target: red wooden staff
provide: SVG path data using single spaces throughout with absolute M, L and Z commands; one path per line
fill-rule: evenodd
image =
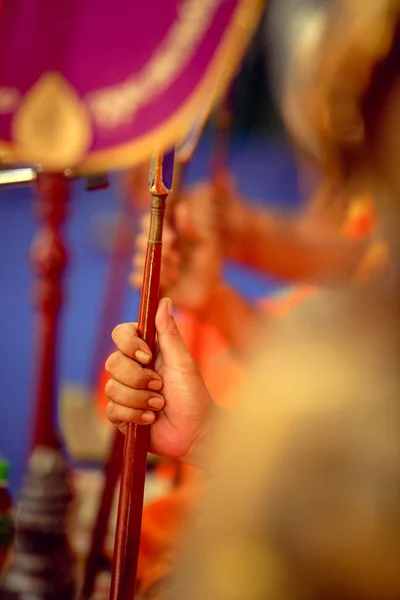
M 110 600 L 128 600 L 134 596 L 140 540 L 147 456 L 150 437 L 150 426 L 128 424 L 124 448 L 117 522 Z M 150 192 L 152 196 L 150 226 L 138 323 L 138 333 L 147 343 L 151 349 L 155 350 L 155 319 L 159 298 L 159 287 L 161 263 L 163 224 L 167 197 L 172 186 L 174 153 L 167 154 L 159 153 L 155 159 L 150 181 Z
M 120 432 L 116 430 L 104 474 L 104 485 L 92 535 L 90 549 L 86 561 L 81 596 L 82 600 L 87 600 L 92 595 L 97 575 L 102 569 L 107 568 L 108 561 L 105 555 L 105 544 L 114 497 L 116 487 L 120 478 L 124 444 L 124 438 Z M 201 135 L 208 113 L 204 113 L 183 143 L 175 152 L 172 189 L 169 195 L 166 217 L 173 228 L 176 208 L 182 197 L 182 186 L 188 167 Z M 194 339 L 193 348 L 197 348 L 197 328 L 194 328 L 193 335 Z M 176 482 L 179 481 L 180 468 L 178 463 Z
M 121 311 L 121 300 L 131 259 L 130 248 L 133 244 L 134 236 L 134 228 L 130 233 L 130 239 L 128 245 L 126 238 L 126 227 L 127 223 L 133 228 L 132 212 L 137 207 L 132 201 L 131 190 L 135 199 L 141 197 L 141 168 L 129 171 L 130 177 L 128 190 L 124 189 L 123 201 L 118 218 L 108 275 L 99 328 L 97 350 L 95 356 L 91 382 L 94 388 L 100 372 L 104 370 L 104 362 L 106 355 L 106 343 L 109 347 L 110 332 L 116 321 L 115 317 Z M 92 596 L 97 575 L 102 569 L 109 570 L 109 561 L 106 556 L 105 547 L 110 517 L 113 505 L 115 492 L 120 477 L 124 444 L 124 436 L 116 429 L 105 467 L 104 474 L 104 484 L 92 533 L 89 551 L 86 559 L 81 594 L 81 599 L 87 599 Z

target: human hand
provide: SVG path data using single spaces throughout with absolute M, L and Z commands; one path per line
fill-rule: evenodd
M 160 277 L 160 287 L 165 295 L 171 296 L 169 292 L 179 278 L 179 274 L 182 260 L 182 256 L 177 247 L 177 236 L 175 232 L 166 221 L 163 228 L 163 238 L 162 265 Z M 141 290 L 143 282 L 143 278 L 148 240 L 148 236 L 150 224 L 150 213 L 145 213 L 139 221 L 139 232 L 135 239 L 135 249 L 132 261 L 132 270 L 129 277 L 129 281 L 134 289 Z M 174 304 L 178 304 L 175 297 L 172 297 Z
M 126 431 L 127 423 L 151 425 L 150 452 L 167 457 L 183 459 L 193 464 L 197 461 L 194 457 L 200 445 L 213 410 L 214 403 L 206 387 L 196 363 L 190 355 L 181 337 L 172 314 L 172 304 L 171 299 L 165 298 L 160 301 L 156 318 L 156 326 L 158 338 L 158 349 L 155 356 L 154 369 L 146 368 L 152 358 L 150 348 L 137 334 L 137 323 L 118 325 L 111 335 L 118 349 L 108 358 L 105 369 L 112 376 L 106 385 L 106 394 L 110 401 L 107 408 L 107 416 L 122 432 Z
M 168 295 L 178 307 L 198 313 L 202 312 L 208 305 L 211 293 L 219 286 L 222 280 L 222 265 L 221 244 L 216 227 L 215 208 L 213 204 L 212 190 L 210 184 L 201 184 L 191 189 L 182 199 L 176 209 L 176 229 L 173 229 L 167 219 L 164 226 L 163 239 L 163 252 L 161 278 L 160 284 L 163 294 Z M 139 290 L 142 284 L 147 244 L 147 237 L 150 216 L 146 215 L 141 222 L 141 231 L 136 240 L 136 248 L 133 260 L 133 271 L 129 282 Z

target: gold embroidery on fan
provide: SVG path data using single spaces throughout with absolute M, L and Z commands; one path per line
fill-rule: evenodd
M 112 168 L 127 168 L 149 159 L 154 151 L 154 147 L 169 147 L 176 143 L 177 139 L 184 140 L 195 122 L 203 111 L 209 111 L 222 96 L 228 85 L 258 24 L 264 5 L 264 0 L 238 0 L 235 10 L 210 62 L 196 85 L 168 118 L 161 123 L 137 138 L 117 145 L 90 152 L 83 157 L 79 164 L 80 172 L 95 173 Z M 0 141 L 0 161 L 9 163 L 28 162 L 35 158 L 37 153 L 26 156 L 26 148 L 17 144 L 15 140 Z M 50 168 L 42 159 L 43 166 Z M 91 99 L 96 94 L 92 92 Z M 195 7 L 201 10 L 201 6 Z
M 51 169 L 63 169 L 77 164 L 82 158 L 90 146 L 92 138 L 92 132 L 87 113 L 76 92 L 58 72 L 44 74 L 28 92 L 13 121 L 13 136 L 15 140 L 23 149 L 25 156 L 37 163 L 42 163 Z
M 131 121 L 140 107 L 144 105 L 150 98 L 154 98 L 170 86 L 172 81 L 177 78 L 189 62 L 207 30 L 222 0 L 185 0 L 178 8 L 178 16 L 151 58 L 139 72 L 121 84 L 92 92 L 86 96 L 86 103 L 93 119 L 97 125 L 106 128 L 113 128 Z

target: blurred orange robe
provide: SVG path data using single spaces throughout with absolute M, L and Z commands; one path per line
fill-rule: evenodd
M 175 567 L 181 537 L 191 516 L 195 512 L 202 489 L 199 473 L 195 468 L 182 464 L 180 482 L 169 494 L 146 505 L 144 509 L 138 571 L 139 591 L 144 597 L 152 586 L 170 575 Z M 237 387 L 244 372 L 242 363 L 232 355 L 228 345 L 219 332 L 207 323 L 198 324 L 182 312 L 177 318 L 179 328 L 186 343 L 200 365 L 204 379 L 214 399 L 221 404 L 226 400 L 226 391 L 233 384 Z M 309 297 L 317 289 L 310 285 L 298 285 L 283 293 L 261 300 L 260 304 L 267 315 L 279 318 L 283 317 L 295 306 Z M 345 234 L 355 238 L 361 238 L 372 233 L 374 222 L 374 214 L 371 202 L 363 200 L 352 205 L 345 228 Z M 100 383 L 99 398 L 100 411 L 104 417 L 108 401 L 104 394 L 104 387 L 109 375 L 105 372 Z M 175 472 L 171 465 L 160 464 L 158 476 L 170 478 L 171 482 Z

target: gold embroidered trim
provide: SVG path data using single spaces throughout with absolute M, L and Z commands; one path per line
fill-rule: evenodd
M 80 160 L 79 169 L 80 173 L 87 173 L 126 168 L 139 164 L 150 158 L 156 148 L 168 148 L 183 141 L 201 115 L 208 113 L 221 97 L 241 60 L 256 27 L 265 4 L 265 0 L 240 0 L 231 21 L 202 78 L 185 100 L 165 122 L 134 141 L 127 142 L 108 149 L 92 152 Z M 12 143 L 0 141 L 0 161 L 7 162 L 29 161 L 38 162 L 37 156 L 26 156 L 25 149 L 18 145 L 18 141 Z M 47 169 L 53 169 L 51 155 L 41 157 L 42 166 Z M 76 167 L 77 165 L 67 163 L 62 168 Z
M 150 100 L 154 99 L 166 90 L 187 66 L 209 27 L 222 0 L 187 0 L 179 7 L 178 16 L 150 59 L 140 71 L 129 78 L 123 83 L 90 93 L 85 99 L 90 113 L 94 121 L 99 127 L 112 128 L 131 122 L 138 110 Z
M 234 75 L 258 24 L 265 2 L 264 0 L 240 0 L 230 23 L 203 77 L 186 100 L 167 121 L 137 140 L 119 145 L 114 148 L 91 153 L 81 165 L 81 170 L 88 173 L 115 168 L 128 168 L 149 159 L 156 147 L 168 148 L 183 141 L 189 133 L 191 129 L 201 115 L 209 114 L 225 92 L 230 80 Z

